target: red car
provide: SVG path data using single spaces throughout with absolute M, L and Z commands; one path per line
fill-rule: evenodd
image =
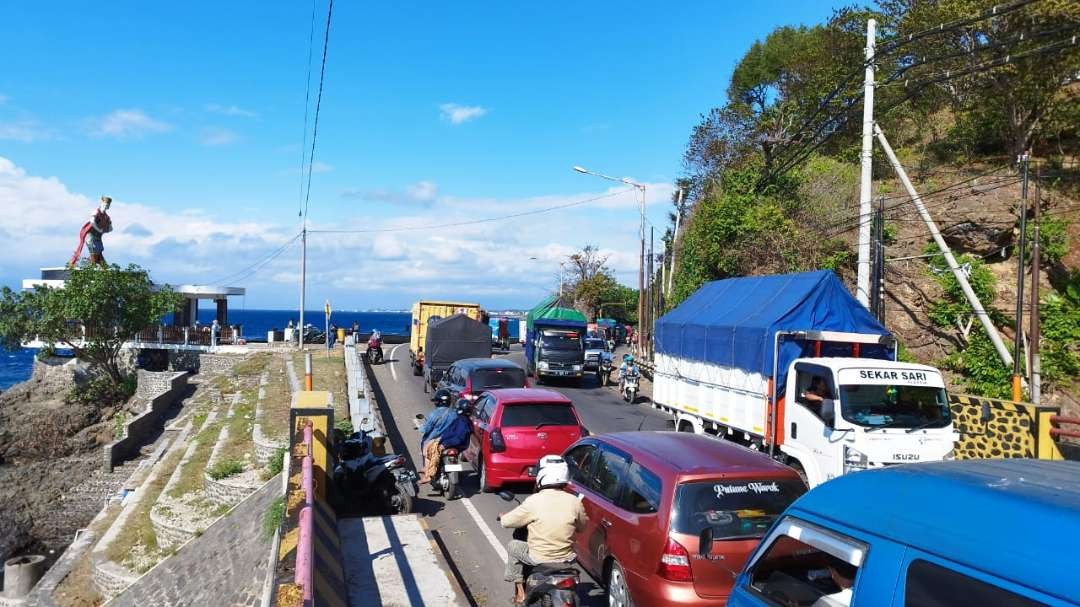
M 575 538 L 579 564 L 607 589 L 611 606 L 687 605 L 724 606 L 736 576 L 766 531 L 787 506 L 807 490 L 797 472 L 761 453 L 703 435 L 672 432 L 624 432 L 584 438 L 563 454 L 570 466 L 571 482 L 567 490 L 581 496 L 590 522 Z M 698 550 L 703 530 L 712 527 L 713 542 L 707 557 Z
M 465 456 L 480 476 L 480 486 L 484 492 L 498 489 L 508 482 L 532 482 L 535 475 L 535 467 L 543 455 L 560 454 L 569 446 L 588 433 L 582 425 L 570 399 L 560 393 L 544 389 L 521 388 L 491 390 L 483 393 L 475 403 L 472 417 L 473 434 Z

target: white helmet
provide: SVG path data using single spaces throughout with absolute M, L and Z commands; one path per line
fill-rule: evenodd
M 569 480 L 569 471 L 567 463 L 561 456 L 555 455 L 546 455 L 539 460 L 536 481 L 536 485 L 537 489 L 541 489 L 554 486 L 565 485 Z

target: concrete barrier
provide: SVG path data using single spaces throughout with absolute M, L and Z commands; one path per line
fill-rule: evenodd
M 139 376 L 141 381 L 145 376 L 152 386 L 144 391 L 156 390 L 160 392 L 151 398 L 145 411 L 124 424 L 123 437 L 103 447 L 103 468 L 106 473 L 111 473 L 114 467 L 135 455 L 141 447 L 149 441 L 160 428 L 162 417 L 184 393 L 187 387 L 188 374 L 184 372 L 158 373 L 140 371 Z M 162 379 L 163 374 L 169 377 Z M 167 389 L 160 391 L 166 385 Z
M 1063 456 L 1052 436 L 1053 418 L 1060 414 L 1060 407 L 979 397 L 967 395 L 950 395 L 950 405 L 954 426 L 960 436 L 955 445 L 957 459 L 1007 458 L 1017 457 L 1061 460 Z M 984 408 L 990 415 L 988 420 L 982 421 Z

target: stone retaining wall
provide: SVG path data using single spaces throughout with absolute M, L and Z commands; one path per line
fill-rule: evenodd
M 152 509 L 150 513 L 150 519 L 155 535 L 158 544 L 161 549 L 165 550 L 182 545 L 197 535 L 197 529 L 187 529 L 181 526 L 173 524 L 157 513 L 157 511 Z
M 142 370 L 137 370 L 137 388 L 135 396 L 141 399 L 150 400 L 170 390 L 173 378 L 177 373 L 173 371 L 168 371 L 158 372 Z
M 243 357 L 238 356 L 214 354 L 200 353 L 198 358 L 199 362 L 199 373 L 224 373 L 230 371 Z
M 169 378 L 169 388 L 151 399 L 146 410 L 126 423 L 122 438 L 103 447 L 103 468 L 106 473 L 112 472 L 113 468 L 131 457 L 160 430 L 161 418 L 186 391 L 188 377 L 186 372 L 173 372 Z
M 204 475 L 204 490 L 207 498 L 217 503 L 231 505 L 237 504 L 258 488 L 258 486 L 235 484 L 229 482 L 229 478 L 217 480 L 213 479 L 208 475 Z
M 257 465 L 261 467 L 266 465 L 275 455 L 279 449 L 287 448 L 287 441 L 271 439 L 262 432 L 261 421 L 264 411 L 263 405 L 266 394 L 265 387 L 268 382 L 269 371 L 265 371 L 260 375 L 258 396 L 255 413 L 255 421 L 253 426 L 252 435 L 255 456 Z
M 139 575 L 117 564 L 107 560 L 99 560 L 95 558 L 92 576 L 96 587 L 103 597 L 111 598 L 122 592 L 137 580 Z

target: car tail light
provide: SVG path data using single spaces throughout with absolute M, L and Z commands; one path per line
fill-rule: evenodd
M 445 455 L 448 456 L 452 457 L 456 457 L 459 453 L 457 449 L 450 448 L 445 451 Z
M 490 437 L 491 452 L 502 452 L 506 450 L 506 444 L 500 429 L 496 428 L 491 431 Z
M 575 588 L 577 581 L 574 577 L 566 577 L 556 581 L 554 585 L 558 588 L 563 589 L 571 589 Z
M 667 580 L 679 582 L 689 582 L 694 581 L 689 561 L 689 553 L 684 547 L 673 539 L 669 537 L 664 548 L 657 571 L 658 575 Z

